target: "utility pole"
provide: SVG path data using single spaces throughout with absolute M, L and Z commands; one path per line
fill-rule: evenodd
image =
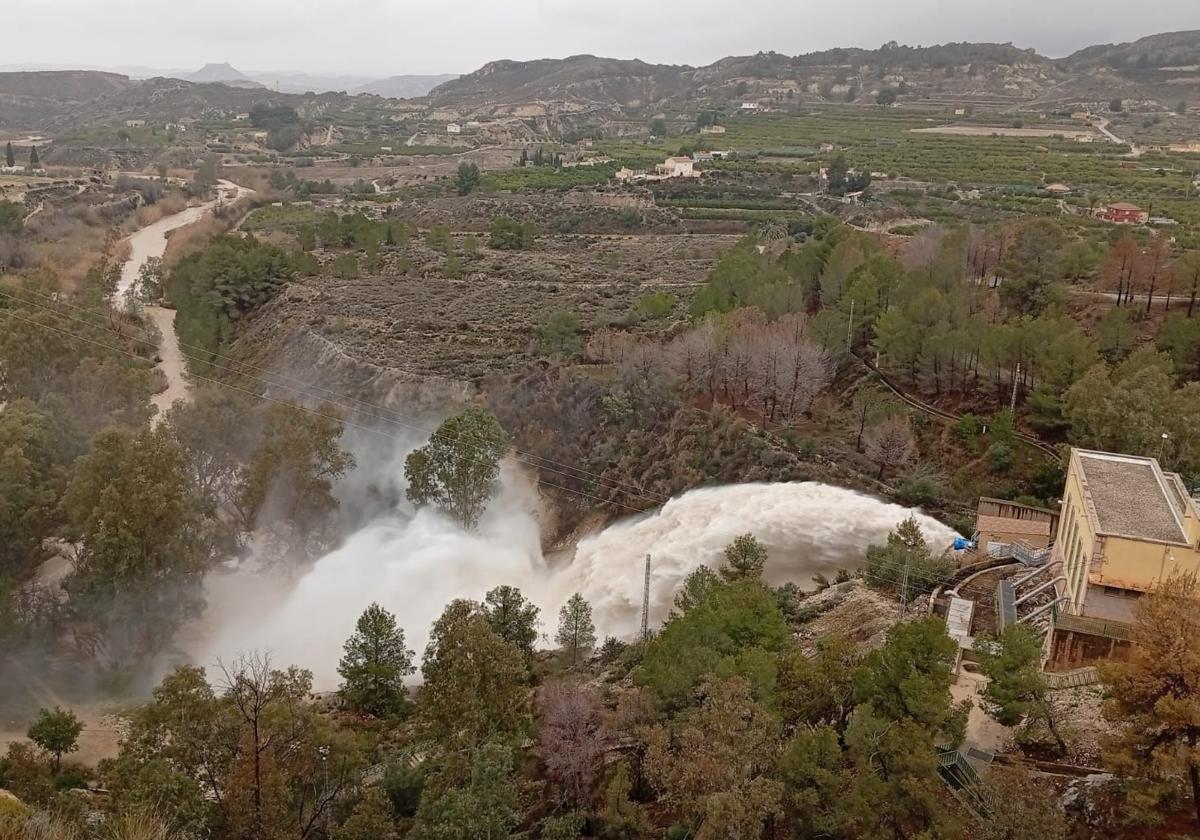
M 852 336 L 854 312 L 855 301 L 852 297 L 851 302 L 847 334 L 847 353 L 851 352 L 852 346 Z
M 905 562 L 900 595 L 901 609 L 901 616 L 905 616 L 907 612 L 908 592 L 908 586 L 911 557 L 911 552 L 905 552 Z
M 1021 364 L 1018 362 L 1015 370 L 1010 407 L 1010 411 L 1015 419 L 1015 411 L 1018 389 L 1021 373 Z
M 641 624 L 641 637 L 644 644 L 648 640 L 649 616 L 648 618 L 649 604 L 651 555 L 647 554 L 645 558 L 645 567 L 643 597 Z

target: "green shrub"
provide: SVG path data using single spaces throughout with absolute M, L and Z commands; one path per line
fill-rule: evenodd
M 928 507 L 938 502 L 942 496 L 942 491 L 938 484 L 932 479 L 927 477 L 917 477 L 904 480 L 897 489 L 897 498 L 900 503 L 912 507 Z
M 426 781 L 426 775 L 422 767 L 402 763 L 391 764 L 385 771 L 382 781 L 382 785 L 397 816 L 406 818 L 411 817 L 416 813 Z
M 572 313 L 565 311 L 556 311 L 550 315 L 546 322 L 538 329 L 538 350 L 541 355 L 569 357 L 579 353 L 582 348 L 582 342 L 579 319 Z
M 1011 468 L 1014 462 L 1014 452 L 1011 446 L 1005 443 L 997 442 L 991 445 L 987 451 L 987 457 L 990 469 L 994 472 L 1005 472 Z
M 640 298 L 634 306 L 638 314 L 647 319 L 656 320 L 664 318 L 672 313 L 677 302 L 676 296 L 667 292 L 657 292 L 648 294 Z
M 493 248 L 503 250 L 527 250 L 533 247 L 536 232 L 536 228 L 532 223 L 519 221 L 506 216 L 502 216 L 493 220 L 489 229 L 489 245 Z

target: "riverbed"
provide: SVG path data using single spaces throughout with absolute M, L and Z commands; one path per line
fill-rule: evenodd
M 134 286 L 143 268 L 149 260 L 163 258 L 170 233 L 198 221 L 219 206 L 249 195 L 253 191 L 222 179 L 218 184 L 218 197 L 205 203 L 189 207 L 177 213 L 164 217 L 132 234 L 125 240 L 129 247 L 129 257 L 123 265 L 113 301 L 119 306 L 124 304 L 126 293 Z M 161 334 L 157 367 L 164 373 L 166 388 L 151 399 L 157 410 L 156 419 L 161 418 L 174 402 L 189 399 L 190 389 L 185 374 L 185 362 L 174 327 L 174 310 L 157 306 L 144 306 L 145 317 L 156 326 Z

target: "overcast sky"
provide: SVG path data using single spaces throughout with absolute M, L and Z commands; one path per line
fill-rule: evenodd
M 4 4 L 0 26 L 6 33 L 0 64 L 26 63 L 194 68 L 208 62 L 229 62 L 240 69 L 382 76 L 409 73 L 465 73 L 498 58 L 529 59 L 587 53 L 662 63 L 705 64 L 723 56 L 773 50 L 789 55 L 837 46 L 876 47 L 890 39 L 914 45 L 959 41 L 1008 41 L 1057 57 L 1087 45 L 1131 40 L 1152 33 L 1200 28 L 1200 0 L 886 0 L 516 0 L 422 0 L 23 0 Z

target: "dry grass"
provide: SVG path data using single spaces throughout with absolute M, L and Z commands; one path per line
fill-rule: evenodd
M 109 819 L 99 834 L 98 840 L 176 840 L 180 836 L 171 829 L 168 820 L 156 811 L 151 809 L 138 809 L 120 813 Z
M 171 267 L 185 256 L 201 247 L 212 238 L 228 232 L 258 203 L 253 198 L 243 198 L 224 208 L 219 212 L 206 215 L 192 224 L 178 229 L 170 233 L 163 259 L 164 266 Z
M 131 230 L 145 227 L 165 217 L 179 212 L 187 207 L 187 201 L 181 194 L 171 193 L 152 205 L 143 206 L 138 208 L 132 217 L 134 224 L 127 223 L 126 227 Z
M 0 840 L 82 840 L 82 835 L 78 828 L 60 818 L 44 813 L 40 813 L 29 817 L 12 815 L 0 816 Z

